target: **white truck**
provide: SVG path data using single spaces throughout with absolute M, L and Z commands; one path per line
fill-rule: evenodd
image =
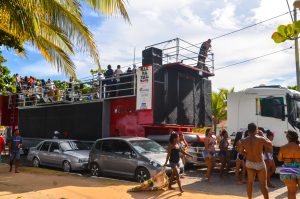
M 260 86 L 229 94 L 227 103 L 228 107 L 228 131 L 234 138 L 236 133 L 240 131 L 242 132 L 246 129 L 248 124 L 252 122 L 265 129 L 268 129 L 275 133 L 273 144 L 274 146 L 274 153 L 276 154 L 281 146 L 287 143 L 284 131 L 293 130 L 299 133 L 300 125 L 300 92 L 299 92 L 278 86 L 266 86 L 264 85 Z

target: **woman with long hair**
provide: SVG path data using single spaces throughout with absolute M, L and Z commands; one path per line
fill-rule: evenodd
M 171 133 L 169 140 L 168 151 L 165 164 L 164 163 L 164 167 L 166 166 L 169 161 L 170 166 L 172 170 L 172 173 L 169 179 L 169 184 L 168 188 L 171 190 L 173 190 L 175 189 L 171 186 L 175 176 L 181 194 L 183 191 L 181 185 L 180 177 L 178 171 L 180 159 L 180 153 L 181 153 L 192 158 L 193 158 L 193 156 L 182 150 L 179 145 L 179 137 L 177 133 Z
M 214 133 L 212 129 L 211 130 L 210 128 L 206 130 L 205 138 L 204 142 L 205 146 L 205 151 L 203 152 L 203 156 L 207 167 L 206 179 L 208 180 L 209 183 L 211 181 L 211 177 L 212 171 L 215 165 L 215 157 L 216 155 L 215 150 L 216 140 L 213 136 Z
M 227 175 L 229 171 L 230 167 L 230 153 L 229 149 L 230 143 L 231 142 L 227 131 L 226 130 L 222 130 L 221 135 L 222 139 L 220 140 L 219 147 L 220 149 L 219 156 L 221 164 L 220 172 L 220 176 L 222 179 L 223 175 L 223 174 Z M 225 173 L 224 171 L 225 168 Z
M 300 152 L 299 137 L 297 133 L 293 131 L 290 130 L 286 132 L 286 137 L 288 141 L 288 143 L 280 148 L 279 154 L 278 155 L 278 159 L 279 161 L 283 161 L 284 163 L 280 170 L 280 179 L 284 182 L 287 187 L 288 191 L 288 199 L 296 199 L 297 189 L 297 187 L 300 188 Z
M 238 153 L 238 147 L 240 143 L 240 141 L 243 137 L 243 133 L 241 132 L 237 132 L 234 142 L 233 147 L 236 151 L 237 156 L 236 157 L 236 167 L 235 172 L 236 180 L 236 184 L 241 185 L 245 183 L 246 182 L 245 178 L 246 172 L 245 162 L 245 158 L 244 154 L 242 154 Z

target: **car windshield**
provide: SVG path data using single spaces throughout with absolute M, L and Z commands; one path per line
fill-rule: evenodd
M 63 151 L 68 151 L 83 150 L 89 150 L 90 148 L 90 146 L 86 143 L 78 141 L 64 141 L 66 142 L 62 142 L 61 141 L 60 146 Z
M 136 150 L 140 153 L 157 153 L 166 152 L 166 151 L 162 146 L 155 142 L 151 140 L 133 140 L 135 141 L 130 141 L 130 142 L 135 150 Z

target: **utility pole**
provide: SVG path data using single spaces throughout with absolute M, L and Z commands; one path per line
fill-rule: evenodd
M 300 91 L 300 74 L 299 57 L 299 44 L 298 37 L 296 37 L 295 40 L 295 58 L 296 68 L 297 90 Z M 300 1 L 298 0 L 296 0 L 293 5 L 294 5 L 294 24 L 297 20 L 297 7 L 298 9 L 300 5 Z

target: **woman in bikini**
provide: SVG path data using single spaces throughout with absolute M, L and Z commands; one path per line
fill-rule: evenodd
M 222 130 L 221 134 L 222 138 L 219 144 L 220 151 L 219 153 L 219 157 L 221 162 L 220 175 L 221 179 L 223 176 L 223 174 L 227 175 L 229 171 L 230 167 L 230 153 L 229 149 L 230 143 L 231 142 L 229 138 L 228 133 L 226 130 Z M 226 169 L 224 173 L 224 171 L 225 167 Z
M 276 169 L 275 163 L 273 157 L 273 153 L 269 153 L 265 152 L 264 155 L 264 160 L 266 164 L 267 170 L 267 183 L 268 187 L 272 188 L 276 188 L 275 187 L 271 182 L 270 180 L 271 176 L 275 173 Z M 274 137 L 274 133 L 269 130 L 267 130 L 266 133 L 266 137 L 271 141 L 273 141 Z
M 246 183 L 245 177 L 246 175 L 245 158 L 246 157 L 242 154 L 239 154 L 238 151 L 238 146 L 240 143 L 241 138 L 242 140 L 243 134 L 242 132 L 238 132 L 236 135 L 234 142 L 233 147 L 236 151 L 236 168 L 235 172 L 236 180 L 236 184 L 241 185 L 245 183 Z
M 177 133 L 172 133 L 169 139 L 168 152 L 164 166 L 165 167 L 169 161 L 170 166 L 172 170 L 172 173 L 169 179 L 169 187 L 167 187 L 171 190 L 173 190 L 175 189 L 171 186 L 175 176 L 181 194 L 183 191 L 181 185 L 181 183 L 178 171 L 180 159 L 180 153 L 181 153 L 192 158 L 194 157 L 192 156 L 181 149 L 179 145 L 179 137 Z
M 188 144 L 184 137 L 184 134 L 180 131 L 178 131 L 179 137 L 179 145 L 182 150 L 186 152 L 187 152 L 189 144 L 188 146 Z M 185 168 L 186 162 L 186 157 L 183 153 L 181 156 L 181 158 L 182 162 Z M 184 169 L 183 172 L 181 176 L 179 177 L 184 178 Z
M 287 131 L 286 133 L 286 137 L 289 143 L 281 147 L 278 155 L 278 159 L 279 161 L 283 161 L 284 163 L 280 170 L 280 179 L 284 182 L 287 187 L 288 191 L 288 199 L 296 199 L 297 187 L 300 188 L 300 151 L 299 138 L 297 133 L 293 131 Z
M 212 129 L 207 129 L 206 132 L 204 144 L 205 144 L 205 151 L 203 152 L 203 156 L 205 160 L 206 166 L 207 164 L 207 169 L 206 178 L 208 181 L 209 182 L 211 181 L 211 177 L 212 171 L 215 165 L 215 155 L 216 157 L 215 150 L 216 140 L 213 136 L 214 133 L 213 133 Z

